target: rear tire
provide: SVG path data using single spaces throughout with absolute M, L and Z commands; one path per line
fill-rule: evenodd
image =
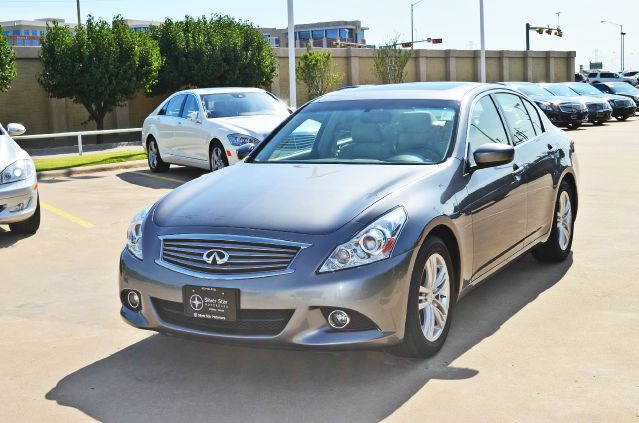
M 457 277 L 449 251 L 445 243 L 439 237 L 429 237 L 421 247 L 412 277 L 408 298 L 404 338 L 402 343 L 394 347 L 393 352 L 399 355 L 417 358 L 426 358 L 435 355 L 442 347 L 447 337 L 456 298 Z
M 155 139 L 151 137 L 148 142 L 147 149 L 147 159 L 150 170 L 155 173 L 159 173 L 168 171 L 170 167 L 170 164 L 163 161 L 160 154 L 159 148 Z
M 558 262 L 567 258 L 570 252 L 573 239 L 575 214 L 574 204 L 574 194 L 570 185 L 564 179 L 560 186 L 555 206 L 553 218 L 552 229 L 548 240 L 544 243 L 537 246 L 532 249 L 532 253 L 535 258 L 544 261 Z
M 624 121 L 628 119 L 630 117 L 628 116 L 616 116 L 618 117 L 614 117 L 619 121 Z
M 25 221 L 9 224 L 9 227 L 11 231 L 17 234 L 32 234 L 36 233 L 39 228 L 41 218 L 40 213 L 40 209 L 39 196 L 38 196 L 36 209 L 33 215 Z

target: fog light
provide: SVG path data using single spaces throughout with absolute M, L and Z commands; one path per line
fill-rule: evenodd
M 350 317 L 345 311 L 341 310 L 334 310 L 329 314 L 327 319 L 330 326 L 336 329 L 342 329 L 346 327 L 350 322 Z
M 18 203 L 18 204 L 14 206 L 9 209 L 10 212 L 16 212 L 21 211 L 26 208 L 25 203 Z
M 140 307 L 141 303 L 140 296 L 138 292 L 132 290 L 128 292 L 127 297 L 127 302 L 130 308 L 134 310 L 138 310 Z

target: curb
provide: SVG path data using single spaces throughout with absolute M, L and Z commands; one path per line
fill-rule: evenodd
M 39 180 L 56 178 L 59 177 L 67 177 L 71 176 L 116 170 L 139 168 L 147 168 L 147 160 L 135 160 L 132 161 L 117 163 L 93 166 L 85 166 L 56 170 L 42 171 L 37 173 L 38 178 Z

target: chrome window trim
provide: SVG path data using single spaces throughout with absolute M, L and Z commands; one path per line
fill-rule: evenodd
M 190 234 L 176 234 L 157 236 L 160 240 L 160 253 L 159 258 L 155 259 L 155 263 L 169 270 L 192 277 L 211 280 L 231 280 L 252 279 L 283 275 L 292 273 L 296 270 L 291 267 L 293 263 L 301 251 L 311 246 L 311 244 L 270 238 L 220 234 Z M 179 239 L 185 238 L 195 240 L 252 242 L 257 243 L 265 243 L 283 246 L 298 247 L 299 249 L 290 261 L 289 265 L 286 269 L 282 270 L 267 272 L 250 273 L 231 275 L 208 274 L 187 269 L 164 261 L 163 256 L 164 240 Z

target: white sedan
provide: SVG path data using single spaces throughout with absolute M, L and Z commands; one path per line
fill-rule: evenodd
M 247 144 L 257 144 L 261 141 L 291 113 L 290 109 L 275 96 L 261 89 L 253 88 L 209 88 L 184 90 L 173 94 L 155 109 L 144 121 L 142 133 L 143 145 L 147 152 L 149 168 L 154 172 L 164 172 L 173 164 L 189 166 L 214 171 L 233 164 L 242 159 L 238 155 L 238 148 Z

